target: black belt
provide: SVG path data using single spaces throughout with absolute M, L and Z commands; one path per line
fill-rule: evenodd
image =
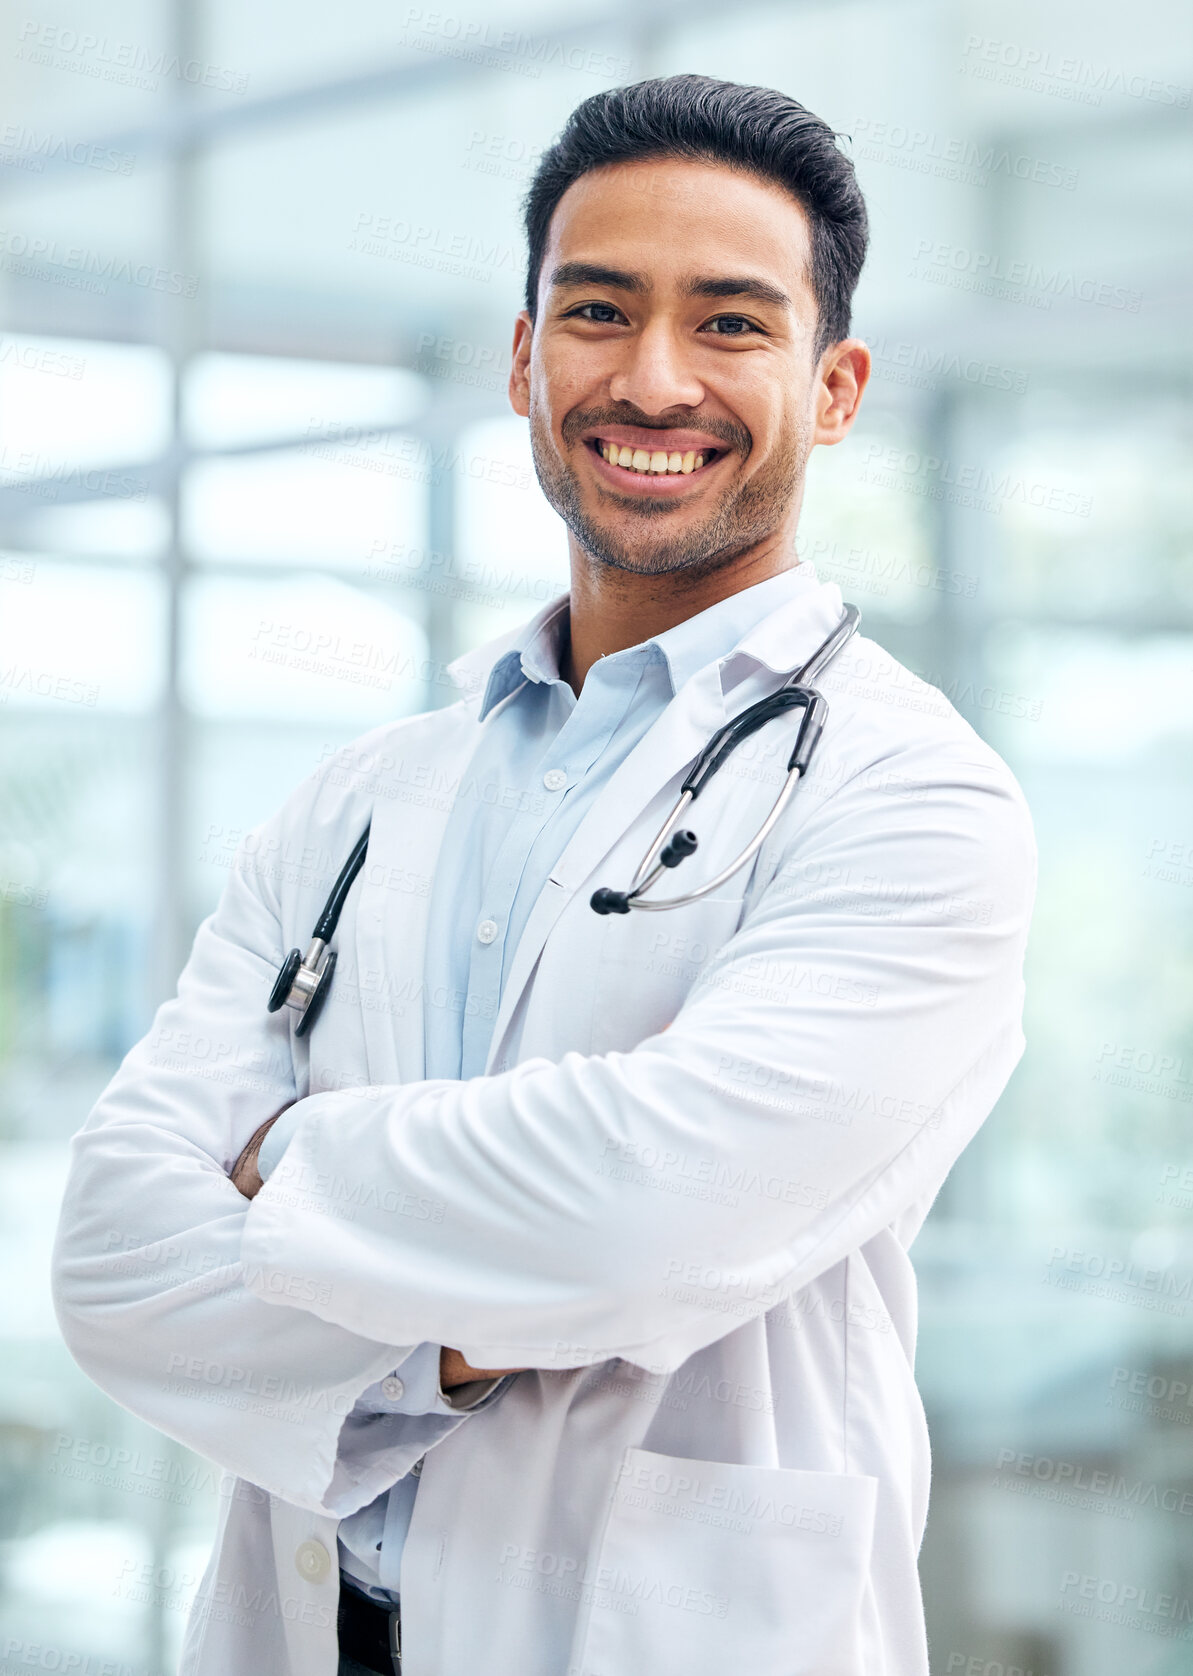
M 381 1676 L 401 1676 L 400 1615 L 397 1608 L 387 1608 L 366 1596 L 341 1579 L 337 1627 L 339 1651 Z

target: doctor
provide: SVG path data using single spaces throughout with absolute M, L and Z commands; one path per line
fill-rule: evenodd
M 843 601 L 793 550 L 810 449 L 841 442 L 856 419 L 870 358 L 848 323 L 867 227 L 852 168 L 824 123 L 781 94 L 688 76 L 597 94 L 576 110 L 530 191 L 528 305 L 515 324 L 511 402 L 528 419 L 540 485 L 570 529 L 571 590 L 522 628 L 456 662 L 457 703 L 380 728 L 333 755 L 246 844 L 178 984 L 76 1137 L 55 1254 L 56 1308 L 72 1354 L 116 1401 L 225 1468 L 214 1552 L 190 1613 L 184 1676 L 319 1676 L 400 1669 L 410 1676 L 927 1676 L 917 1559 L 929 1488 L 929 1441 L 913 1375 L 916 1288 L 907 1251 L 950 1167 L 995 1103 L 1021 1053 L 1022 959 L 1036 871 L 1030 820 L 1013 776 L 948 703 L 870 641 L 854 638 L 819 680 L 829 719 L 809 773 L 750 863 L 703 899 L 669 912 L 593 913 L 594 889 L 627 886 L 709 734 L 797 671 L 839 622 Z M 700 845 L 662 895 L 709 881 L 756 833 L 782 784 L 797 717 L 772 719 L 739 748 L 690 812 Z M 300 849 L 345 858 L 371 821 L 368 851 L 333 938 L 338 970 L 316 1023 L 265 1005 L 286 950 L 306 944 L 330 883 L 283 862 Z

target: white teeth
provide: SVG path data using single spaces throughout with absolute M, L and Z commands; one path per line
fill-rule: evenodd
M 602 456 L 608 463 L 643 474 L 689 474 L 705 464 L 705 455 L 689 451 L 685 453 L 674 451 L 669 454 L 662 450 L 651 451 L 601 441 L 598 448 Z

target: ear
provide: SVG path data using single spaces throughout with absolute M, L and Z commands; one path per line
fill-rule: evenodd
M 527 311 L 523 310 L 518 314 L 515 323 L 508 393 L 512 408 L 522 417 L 528 417 L 530 409 L 530 360 L 533 331 L 533 326 Z
M 852 427 L 860 407 L 862 396 L 870 377 L 871 357 L 868 347 L 860 338 L 846 338 L 826 349 L 817 374 L 814 443 L 828 445 L 839 443 Z

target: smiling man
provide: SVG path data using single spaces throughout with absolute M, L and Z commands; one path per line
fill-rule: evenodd
M 615 889 L 673 829 L 672 810 L 709 738 L 792 680 L 851 622 L 837 589 L 796 558 L 796 527 L 812 448 L 842 442 L 857 416 L 870 356 L 848 325 L 867 229 L 853 170 L 825 123 L 780 93 L 684 75 L 589 98 L 544 157 L 527 201 L 528 290 L 515 327 L 510 399 L 529 426 L 539 483 L 569 529 L 570 589 L 524 626 L 456 661 L 459 703 L 382 727 L 339 753 L 251 838 L 169 1001 L 76 1136 L 54 1263 L 58 1315 L 73 1354 L 118 1401 L 226 1468 L 215 1551 L 190 1613 L 184 1676 L 704 1676 L 927 1676 L 917 1562 L 929 1487 L 929 1440 L 914 1380 L 915 1286 L 908 1249 L 951 1166 L 992 1107 L 1021 1054 L 1022 962 L 1036 870 L 1030 819 L 1010 772 L 948 704 L 871 642 L 854 638 L 816 678 L 829 711 L 816 755 L 791 777 L 803 710 L 774 710 L 698 792 L 680 891 L 661 864 L 635 898 Z M 320 918 L 327 887 L 262 860 L 298 846 L 366 858 L 335 887 L 339 924 Z

